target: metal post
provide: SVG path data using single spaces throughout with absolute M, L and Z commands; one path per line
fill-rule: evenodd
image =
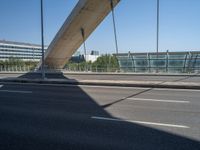
M 134 73 L 136 69 L 135 68 L 135 64 L 134 60 L 135 62 L 133 54 L 131 55 L 132 61 L 132 65 L 134 69 Z
M 197 53 L 194 61 L 193 64 L 193 70 L 195 74 L 196 65 L 196 63 L 198 56 L 198 55 Z
M 168 73 L 168 72 L 169 68 L 168 70 L 169 64 L 169 50 L 167 50 L 166 55 L 166 73 Z
M 190 66 L 191 68 L 191 64 L 193 57 L 193 53 L 192 55 L 190 51 L 189 54 L 190 57 L 189 58 L 188 69 L 188 73 L 191 73 L 191 69 Z
M 41 0 L 41 38 L 42 52 L 42 68 L 41 66 L 42 72 L 42 78 L 45 79 L 45 65 L 44 62 L 45 64 L 44 59 L 44 29 L 43 20 L 44 22 L 43 17 L 43 0 Z
M 148 61 L 147 60 L 148 64 L 148 70 L 150 74 L 151 71 L 151 64 L 150 57 L 149 53 L 147 53 L 147 57 Z
M 117 55 L 119 50 L 118 49 L 118 45 L 117 34 L 116 27 L 115 18 L 115 14 L 114 9 L 113 0 L 110 0 L 110 2 L 112 13 L 113 26 L 115 39 L 115 41 L 116 53 Z
M 159 13 L 160 5 L 159 0 L 157 0 L 157 33 L 156 37 L 157 35 L 156 40 L 156 45 L 157 59 L 157 67 L 156 72 L 158 72 L 158 59 L 159 45 Z
M 186 72 L 186 62 L 188 57 L 188 53 L 186 53 L 184 62 L 183 71 L 184 72 Z

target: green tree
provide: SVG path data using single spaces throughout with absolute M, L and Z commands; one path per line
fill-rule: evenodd
M 106 72 L 114 72 L 119 70 L 119 66 L 118 61 L 116 57 L 117 56 L 109 55 L 105 54 L 107 55 L 103 55 L 98 58 L 97 59 L 92 65 L 94 70 L 95 67 L 97 70 L 97 71 Z

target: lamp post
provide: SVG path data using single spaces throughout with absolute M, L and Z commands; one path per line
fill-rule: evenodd
M 40 0 L 41 4 L 40 7 L 41 5 L 41 39 L 42 53 L 42 67 L 41 65 L 42 73 L 42 78 L 45 79 L 45 66 L 44 62 L 45 64 L 44 59 L 44 29 L 43 20 L 44 22 L 43 17 L 43 0 Z

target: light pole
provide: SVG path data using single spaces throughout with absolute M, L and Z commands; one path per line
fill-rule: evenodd
M 43 20 L 44 22 L 43 17 L 43 0 L 40 0 L 41 4 L 40 7 L 41 5 L 41 39 L 42 53 L 42 67 L 41 65 L 42 73 L 42 78 L 45 79 L 45 66 L 44 62 L 45 64 L 44 59 L 44 29 Z
M 157 67 L 156 72 L 158 72 L 158 59 L 159 45 L 159 14 L 160 4 L 159 0 L 157 0 L 157 28 L 156 41 L 156 45 L 157 59 Z

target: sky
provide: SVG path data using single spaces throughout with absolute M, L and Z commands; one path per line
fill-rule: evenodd
M 200 50 L 200 0 L 160 0 L 160 20 L 159 51 L 177 51 Z M 156 0 L 122 0 L 115 9 L 116 24 L 119 49 L 119 53 L 136 52 L 152 52 L 156 51 Z M 25 42 L 37 44 L 41 44 L 40 17 L 40 0 L 0 0 L 0 39 L 5 40 L 21 42 Z M 49 45 L 55 35 L 78 1 L 79 0 L 44 0 L 44 15 L 45 45 Z M 97 50 L 101 53 L 115 53 L 115 47 L 113 29 L 111 14 L 109 14 L 96 30 L 91 35 L 86 42 L 86 47 L 88 51 Z M 83 48 L 82 46 L 78 49 L 83 53 Z

